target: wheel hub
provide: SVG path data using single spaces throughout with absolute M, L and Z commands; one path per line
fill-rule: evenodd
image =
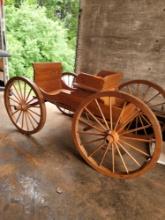
M 16 108 L 22 111 L 27 111 L 28 108 L 28 104 L 27 106 L 26 102 L 21 102 L 23 103 L 19 103 L 21 104 Z
M 26 111 L 27 110 L 27 106 L 28 105 L 25 104 L 21 105 L 21 107 L 22 111 Z
M 114 143 L 118 142 L 119 138 L 119 136 L 117 132 L 113 131 L 109 131 L 107 135 L 106 139 L 108 142 L 108 143 L 112 144 L 110 143 Z
M 28 105 L 24 105 L 20 104 L 21 105 L 15 106 L 14 107 L 15 110 L 26 111 L 28 109 L 27 106 Z

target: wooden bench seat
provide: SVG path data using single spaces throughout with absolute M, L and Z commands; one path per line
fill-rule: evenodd
M 33 64 L 34 74 L 34 81 L 40 88 L 41 89 L 46 92 L 51 92 L 62 89 L 61 78 L 62 71 L 62 67 L 61 63 L 56 63 L 50 62 L 52 63 L 35 63 Z

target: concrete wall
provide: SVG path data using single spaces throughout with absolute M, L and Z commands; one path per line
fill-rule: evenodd
M 91 73 L 95 73 L 102 69 L 108 69 L 117 71 L 121 71 L 125 73 L 125 79 L 132 79 L 136 78 L 153 80 L 165 87 L 165 0 L 81 0 L 81 9 L 80 26 L 78 46 L 77 67 L 77 71 L 83 71 Z

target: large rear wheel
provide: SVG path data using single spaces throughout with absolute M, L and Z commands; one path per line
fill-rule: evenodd
M 159 157 L 162 142 L 160 126 L 158 121 L 153 112 L 149 108 L 148 106 L 138 99 L 126 93 L 114 92 L 101 92 L 89 97 L 88 99 L 83 102 L 75 114 L 73 121 L 73 138 L 76 146 L 81 155 L 87 163 L 99 172 L 105 175 L 120 178 L 132 178 L 143 174 L 152 167 L 157 161 Z M 149 145 L 153 142 L 155 147 L 152 153 L 149 150 Z M 152 130 L 153 135 L 152 136 L 145 134 L 148 130 Z M 136 118 L 140 119 L 140 123 L 135 124 Z

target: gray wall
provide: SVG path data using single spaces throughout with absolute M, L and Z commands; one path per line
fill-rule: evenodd
M 155 81 L 165 87 L 165 0 L 81 0 L 81 10 L 80 25 L 78 45 L 77 56 L 77 71 L 82 71 L 92 73 L 94 73 L 104 69 L 124 72 L 125 79 L 133 79 L 137 78 Z

